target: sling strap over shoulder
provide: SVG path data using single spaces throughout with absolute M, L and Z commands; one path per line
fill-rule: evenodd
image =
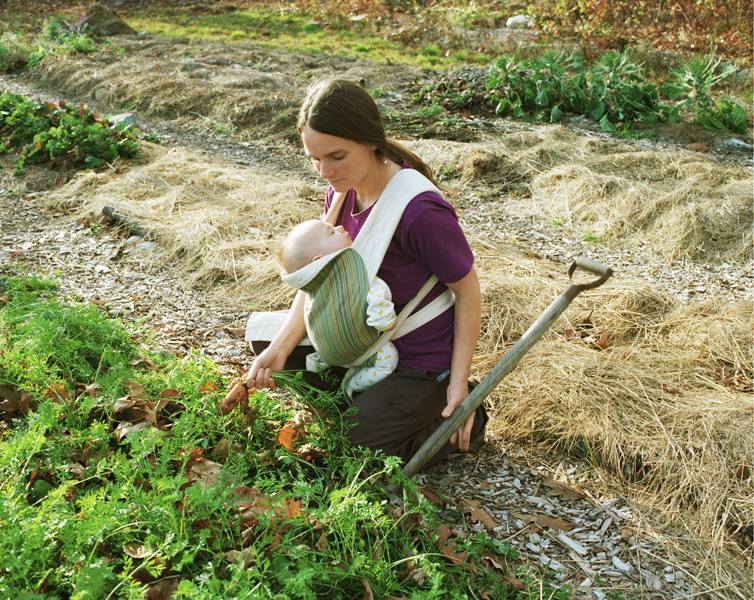
M 416 196 L 425 192 L 441 193 L 429 180 L 414 169 L 403 169 L 392 177 L 375 204 L 351 247 L 362 257 L 368 280 L 371 281 L 375 278 L 407 205 Z M 411 314 L 439 280 L 432 274 L 416 296 L 404 308 L 398 316 L 395 328 L 379 336 L 358 358 L 340 366 L 352 367 L 363 364 L 386 342 L 404 335 L 430 321 L 453 305 L 454 297 L 451 291 L 447 290 L 415 314 Z M 345 251 L 340 250 L 317 260 L 293 273 L 282 275 L 285 282 L 297 288 L 305 289 L 329 263 Z M 342 206 L 344 195 L 336 194 L 325 219 L 333 224 Z M 306 322 L 309 336 L 317 347 L 316 333 L 317 324 Z

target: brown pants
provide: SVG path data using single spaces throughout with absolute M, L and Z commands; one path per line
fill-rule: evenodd
M 357 446 L 383 450 L 387 454 L 397 456 L 407 462 L 445 419 L 441 414 L 447 403 L 446 393 L 450 377 L 440 378 L 442 374 L 399 366 L 395 371 L 383 380 L 361 393 L 354 396 L 352 406 L 358 408 L 358 413 L 348 417 L 348 424 L 354 426 L 347 432 L 351 442 Z M 336 383 L 327 383 L 318 374 L 305 370 L 305 357 L 315 349 L 299 345 L 290 356 L 285 366 L 286 370 L 302 370 L 306 382 L 323 391 L 335 391 L 347 369 L 332 366 L 329 373 L 336 379 Z M 470 439 L 474 440 L 483 433 L 487 420 L 487 413 L 481 404 L 477 409 Z M 458 449 L 457 445 L 449 442 L 428 461 L 427 466 L 436 463 Z M 252 342 L 252 350 L 258 354 L 267 346 L 268 342 Z M 476 385 L 469 383 L 470 390 Z

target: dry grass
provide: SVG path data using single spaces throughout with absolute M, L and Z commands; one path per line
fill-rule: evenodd
M 532 214 L 547 222 L 557 219 L 575 230 L 610 237 L 616 244 L 641 245 L 652 249 L 662 257 L 712 263 L 730 262 L 742 264 L 754 259 L 754 179 L 749 168 L 723 166 L 698 153 L 634 150 L 600 138 L 577 135 L 560 126 L 543 126 L 534 131 L 510 133 L 493 142 L 470 144 L 435 141 L 413 142 L 412 149 L 427 160 L 436 171 L 450 176 L 453 186 L 470 193 L 499 196 L 511 205 L 519 207 L 522 214 Z
M 189 283 L 200 281 L 209 286 L 217 301 L 238 302 L 256 309 L 277 309 L 286 307 L 292 297 L 281 281 L 277 255 L 283 234 L 300 221 L 320 215 L 322 203 L 313 201 L 316 190 L 304 180 L 293 177 L 276 177 L 257 170 L 226 167 L 187 151 L 177 150 L 167 151 L 157 146 L 146 144 L 147 162 L 115 177 L 108 173 L 80 173 L 73 181 L 50 195 L 52 203 L 65 203 L 69 197 L 83 198 L 82 211 L 99 214 L 104 205 L 113 206 L 145 225 L 158 240 L 160 249 L 159 260 L 173 264 Z
M 664 534 L 692 541 L 704 550 L 700 567 L 709 586 L 739 587 L 751 562 L 751 528 L 754 523 L 754 400 L 754 371 L 751 327 L 754 317 L 751 303 L 712 303 L 684 307 L 649 285 L 615 281 L 579 297 L 489 398 L 491 409 L 491 436 L 507 444 L 535 444 L 555 452 L 572 452 L 613 475 L 613 482 Z M 568 283 L 563 274 L 558 287 L 548 273 L 522 272 L 520 267 L 497 269 L 485 261 L 479 266 L 483 275 L 485 325 L 474 367 L 480 377 L 489 371 L 545 307 L 544 297 L 553 299 Z M 604 351 L 572 334 L 586 322 L 593 340 L 606 333 L 610 344 Z
M 259 71 L 238 73 L 228 61 L 207 55 L 207 63 L 172 60 L 163 55 L 162 48 L 150 46 L 137 53 L 138 60 L 127 61 L 121 60 L 108 65 L 80 59 L 41 63 L 37 75 L 46 85 L 74 97 L 91 98 L 103 109 L 113 114 L 127 110 L 137 110 L 146 116 L 168 120 L 179 118 L 202 123 L 218 129 L 254 129 L 254 136 L 294 132 L 295 119 L 289 116 L 298 109 L 305 87 L 291 76 L 280 73 L 273 75 Z

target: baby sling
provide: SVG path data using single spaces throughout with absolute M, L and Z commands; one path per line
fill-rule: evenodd
M 399 338 L 434 318 L 453 305 L 455 299 L 449 289 L 413 315 L 416 307 L 438 281 L 433 274 L 397 317 L 396 328 L 381 334 L 374 328 L 366 324 L 367 292 L 378 271 L 388 247 L 408 203 L 418 194 L 429 191 L 441 193 L 428 179 L 413 169 L 403 169 L 392 177 L 376 203 L 351 247 L 329 254 L 290 274 L 283 275 L 283 279 L 292 286 L 307 292 L 306 328 L 308 336 L 324 364 L 352 367 L 345 377 L 346 381 L 359 367 L 373 365 L 375 353 L 389 340 Z M 336 195 L 326 218 L 331 223 L 336 219 L 344 196 Z

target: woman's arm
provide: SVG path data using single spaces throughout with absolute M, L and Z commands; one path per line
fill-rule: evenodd
M 275 371 L 282 370 L 288 357 L 305 335 L 306 329 L 304 318 L 304 312 L 305 292 L 299 291 L 296 295 L 287 318 L 278 332 L 267 348 L 255 358 L 247 380 L 247 386 L 259 388 L 275 388 L 275 383 L 271 373 Z
M 447 418 L 451 416 L 456 408 L 468 395 L 468 382 L 473 355 L 475 350 L 481 326 L 481 294 L 478 278 L 473 265 L 471 271 L 462 279 L 448 286 L 455 295 L 455 316 L 453 350 L 449 386 L 447 392 L 447 407 L 443 410 L 442 415 Z M 456 433 L 451 437 L 451 443 L 455 443 L 457 438 L 461 450 L 465 451 L 469 449 L 470 437 L 474 421 L 473 413 Z

